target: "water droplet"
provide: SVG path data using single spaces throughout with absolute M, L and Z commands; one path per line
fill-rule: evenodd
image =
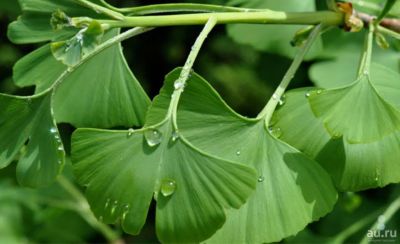
M 275 100 L 278 100 L 279 98 L 279 97 L 275 92 L 272 97 L 274 101 Z
M 51 133 L 57 133 L 57 129 L 54 127 L 53 126 L 50 130 Z
M 116 200 L 115 200 L 112 205 L 111 209 L 110 213 L 111 211 L 111 215 L 113 215 L 114 214 L 116 209 L 118 205 L 118 201 Z
M 56 135 L 54 135 L 55 140 L 58 142 L 60 142 L 60 137 L 57 133 Z
M 105 209 L 108 208 L 109 205 L 111 200 L 108 198 L 105 203 L 105 208 L 104 206 Z
M 73 68 L 72 67 L 68 67 L 67 70 L 67 72 L 72 72 L 73 70 Z
M 322 92 L 321 88 L 320 90 L 319 88 L 316 92 L 317 95 L 320 95 Z
M 185 83 L 183 79 L 180 78 L 174 82 L 174 87 L 176 90 L 183 89 L 185 85 Z
M 128 131 L 128 137 L 132 136 L 134 132 L 134 129 L 132 128 L 131 127 Z
M 169 179 L 163 179 L 161 183 L 161 192 L 164 197 L 172 196 L 171 195 L 175 193 L 176 188 L 176 184 L 175 180 Z
M 130 204 L 125 204 L 123 207 L 122 220 L 125 220 L 127 214 L 128 214 L 130 206 L 128 205 Z
M 365 75 L 369 75 L 369 73 L 366 69 L 363 73 Z
M 283 106 L 284 105 L 286 101 L 285 96 L 283 96 L 279 99 L 279 103 L 277 103 L 281 106 Z
M 241 155 L 241 151 L 239 150 L 237 150 L 236 153 L 237 156 L 240 156 Z
M 278 127 L 276 128 L 272 126 L 269 126 L 268 129 L 269 133 L 273 136 L 277 138 L 280 138 L 282 136 L 282 132 L 280 128 Z
M 332 136 L 332 139 L 340 139 L 342 136 L 343 135 L 339 132 L 335 132 Z
M 263 182 L 265 180 L 264 176 L 259 176 L 258 181 L 259 182 Z
M 60 151 L 64 151 L 64 148 L 62 144 L 60 144 L 57 149 Z
M 144 134 L 146 140 L 148 145 L 151 147 L 153 147 L 161 143 L 162 139 L 162 133 L 155 129 L 148 129 Z
M 172 141 L 174 142 L 179 139 L 180 135 L 179 136 L 179 132 L 175 131 L 172 133 Z
M 378 218 L 378 222 L 377 227 L 378 230 L 384 230 L 386 226 L 385 227 L 386 217 L 384 215 L 380 215 Z
M 63 161 L 62 163 L 62 160 L 58 160 L 57 164 L 58 163 L 60 165 L 62 165 Z
M 306 92 L 305 97 L 308 98 L 309 98 L 311 94 L 308 90 L 308 92 Z

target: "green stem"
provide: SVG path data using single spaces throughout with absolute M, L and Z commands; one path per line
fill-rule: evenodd
M 322 24 L 318 24 L 314 29 L 309 36 L 305 44 L 302 48 L 296 55 L 292 63 L 272 97 L 264 108 L 258 116 L 257 118 L 260 119 L 265 118 L 265 124 L 268 126 L 273 113 L 275 110 L 278 104 L 281 100 L 284 93 L 294 76 L 296 72 L 300 66 L 305 56 L 308 52 L 319 35 L 322 28 Z
M 400 33 L 398 33 L 382 26 L 378 25 L 377 27 L 377 31 L 383 34 L 388 35 L 399 40 L 400 40 Z
M 174 129 L 176 130 L 178 129 L 177 120 L 177 113 L 178 105 L 180 97 L 184 90 L 184 88 L 192 70 L 193 65 L 205 40 L 217 23 L 217 18 L 211 17 L 207 22 L 205 26 L 197 38 L 193 46 L 184 66 L 183 67 L 179 77 L 174 84 L 175 90 L 173 93 L 169 113 L 170 117 L 172 114 L 172 118 Z
M 384 221 L 383 224 L 387 223 L 394 215 L 396 212 L 400 210 L 400 197 L 399 197 L 393 201 L 382 215 L 381 215 Z M 379 221 L 376 221 L 372 226 L 370 229 L 371 230 L 377 230 L 378 225 L 383 223 Z M 366 244 L 370 241 L 366 235 L 362 240 L 361 243 L 362 244 Z
M 118 20 L 122 20 L 126 17 L 120 13 L 114 11 L 110 9 L 96 4 L 86 0 L 74 0 L 74 1 L 83 6 L 87 8 L 91 9 L 96 12 L 104 14 L 114 19 Z
M 362 76 L 363 75 L 368 75 L 370 71 L 370 67 L 372 55 L 373 47 L 373 40 L 374 36 L 375 24 L 370 22 L 369 27 L 369 31 L 366 37 L 364 45 L 364 49 L 360 62 L 358 73 L 358 77 Z
M 336 235 L 332 241 L 332 243 L 345 243 L 345 240 L 359 231 L 369 224 L 380 215 L 381 209 L 377 211 L 372 213 L 357 221 L 349 227 L 344 230 L 337 235 Z
M 111 7 L 113 10 L 118 12 L 123 13 L 130 15 L 144 15 L 164 13 L 181 12 L 241 12 L 260 11 L 260 9 L 253 9 L 233 7 L 218 5 L 208 4 L 186 3 L 170 3 L 168 4 L 158 4 L 142 6 L 138 7 L 122 8 L 116 8 L 112 6 Z M 105 3 L 110 8 L 109 4 L 102 1 L 104 5 Z
M 396 2 L 398 0 L 386 0 L 386 3 L 383 10 L 382 11 L 379 15 L 376 21 L 376 23 L 379 23 L 389 12 L 392 8 Z
M 159 26 L 199 25 L 204 25 L 210 18 L 214 18 L 218 19 L 218 24 L 241 23 L 266 24 L 286 24 L 309 25 L 315 25 L 320 23 L 337 26 L 343 24 L 344 19 L 342 13 L 336 13 L 331 11 L 327 11 L 294 13 L 266 10 L 256 12 L 234 12 L 212 13 L 179 14 L 173 15 L 143 16 L 125 17 L 125 19 L 120 21 L 116 20 L 97 20 L 106 27 L 113 28 L 139 26 L 150 26 L 154 27 Z
M 77 210 L 86 221 L 94 228 L 101 232 L 106 239 L 110 242 L 112 242 L 119 239 L 119 235 L 109 227 L 109 226 L 98 221 L 91 211 L 88 203 L 86 199 L 78 189 L 66 178 L 62 174 L 56 179 L 61 187 L 73 197 L 77 204 Z

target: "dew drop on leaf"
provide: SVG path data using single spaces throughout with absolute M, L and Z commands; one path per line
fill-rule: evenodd
M 310 94 L 309 90 L 307 93 L 306 91 L 305 97 L 308 98 L 309 98 L 311 94 Z
M 53 126 L 50 130 L 51 133 L 57 133 L 57 129 L 54 127 Z
M 107 209 L 109 205 L 111 200 L 108 198 L 105 203 L 105 207 L 103 208 Z
M 259 182 L 263 182 L 265 180 L 264 176 L 259 176 L 258 181 Z
M 316 92 L 317 95 L 321 94 L 322 92 L 321 88 L 320 90 L 319 88 Z
M 163 196 L 165 197 L 172 196 L 170 195 L 174 194 L 176 188 L 176 184 L 175 180 L 174 180 L 167 178 L 168 179 L 163 179 L 161 183 L 161 189 L 160 189 Z
M 60 151 L 64 151 L 64 148 L 62 144 L 61 143 L 58 147 L 59 152 Z
M 116 209 L 118 205 L 118 201 L 116 199 L 113 203 L 113 204 L 111 208 L 111 215 L 113 215 L 114 214 Z
M 278 127 L 276 128 L 272 126 L 269 126 L 268 129 L 269 133 L 273 136 L 277 138 L 280 138 L 282 136 L 282 132 L 280 128 Z
M 155 129 L 150 129 L 146 131 L 145 131 L 144 135 L 147 143 L 150 147 L 153 147 L 161 143 L 162 139 L 162 133 Z
M 185 85 L 184 81 L 182 81 L 184 80 L 180 78 L 178 79 L 174 82 L 174 87 L 176 90 L 183 89 Z
M 134 129 L 132 128 L 131 127 L 128 131 L 128 137 L 132 136 L 134 132 Z
M 285 101 L 285 96 L 282 96 L 279 100 L 278 104 L 281 106 L 283 106 L 285 104 L 286 100 Z
M 237 156 L 240 156 L 241 155 L 241 151 L 239 150 L 237 150 L 236 153 Z
M 180 135 L 179 136 L 179 132 L 175 131 L 172 133 L 172 141 L 174 142 L 179 139 Z

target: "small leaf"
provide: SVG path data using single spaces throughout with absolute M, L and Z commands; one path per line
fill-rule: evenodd
M 75 173 L 80 183 L 87 186 L 86 195 L 93 211 L 97 217 L 107 223 L 114 223 L 120 218 L 123 230 L 131 234 L 138 234 L 145 223 L 147 212 L 154 193 L 157 202 L 156 217 L 156 228 L 159 239 L 163 242 L 199 242 L 211 236 L 225 221 L 225 208 L 239 208 L 254 190 L 257 178 L 253 169 L 218 158 L 209 155 L 197 149 L 182 137 L 172 141 L 173 133 L 171 121 L 167 120 L 160 124 L 134 131 L 112 131 L 88 129 L 79 129 L 73 134 L 72 145 L 72 156 Z M 157 144 L 152 135 L 156 133 Z
M 70 123 L 77 127 L 95 127 L 106 128 L 118 126 L 123 126 L 130 127 L 143 125 L 145 114 L 150 103 L 150 101 L 140 84 L 130 70 L 122 53 L 122 49 L 120 43 L 115 45 L 103 51 L 90 59 L 68 75 L 58 88 L 54 98 L 53 105 L 56 119 L 59 123 L 63 122 Z M 59 62 L 53 57 L 48 44 L 36 50 L 19 60 L 14 67 L 14 81 L 20 87 L 36 85 L 36 93 L 41 92 L 50 87 L 60 76 L 63 72 L 67 71 L 68 67 Z M 103 42 L 113 37 L 119 33 L 119 30 L 111 30 L 104 35 Z M 100 66 L 102 72 L 97 72 Z
M 58 9 L 57 11 L 53 12 L 50 22 L 51 25 L 54 30 L 61 30 L 66 27 L 71 27 L 71 18 L 63 12 L 62 11 Z
M 50 94 L 44 94 L 38 97 L 26 98 L 12 96 L 0 94 L 0 102 L 1 106 L 0 113 L 0 167 L 2 168 L 8 165 L 28 140 L 25 151 L 19 159 L 17 167 L 17 179 L 21 184 L 34 187 L 51 184 L 61 170 L 64 164 L 64 160 L 65 152 L 55 123 L 52 117 L 50 105 Z
M 210 239 L 205 243 L 257 243 L 274 242 L 295 234 L 301 230 L 309 223 L 330 212 L 336 200 L 336 192 L 329 176 L 315 161 L 311 160 L 294 148 L 272 136 L 265 127 L 263 120 L 249 119 L 241 116 L 232 111 L 206 81 L 196 74 L 192 74 L 182 95 L 177 116 L 180 135 L 186 138 L 195 146 L 213 155 L 234 161 L 241 162 L 256 169 L 258 173 L 258 182 L 256 191 L 245 205 L 238 211 L 231 211 L 225 225 Z M 152 123 L 159 120 L 166 113 L 173 88 L 173 81 L 179 77 L 179 70 L 175 70 L 167 76 L 167 80 L 160 94 L 154 102 L 146 121 Z
M 63 41 L 55 42 L 51 44 L 51 49 L 53 54 L 55 58 L 63 63 L 68 66 L 73 66 L 79 63 L 83 57 L 93 51 L 99 43 L 104 33 L 100 23 L 94 20 L 90 22 L 89 26 L 82 29 L 73 37 L 67 41 Z
M 363 74 L 360 78 L 353 83 L 345 87 L 321 91 L 312 92 L 309 101 L 315 116 L 322 119 L 328 131 L 332 137 L 336 137 L 343 136 L 349 143 L 362 143 L 376 141 L 383 137 L 400 130 L 400 112 L 385 100 L 375 88 L 375 83 L 378 83 L 379 78 L 375 77 L 371 78 L 369 74 Z

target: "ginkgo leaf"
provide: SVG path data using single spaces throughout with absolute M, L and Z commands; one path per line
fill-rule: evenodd
M 238 43 L 250 45 L 259 50 L 279 54 L 288 57 L 293 57 L 297 50 L 295 47 L 291 46 L 291 42 L 296 32 L 303 27 L 298 25 L 257 25 L 236 24 L 232 25 L 229 25 L 227 29 L 230 36 Z M 270 9 L 278 11 L 299 12 L 314 11 L 316 8 L 314 0 L 305 0 L 301 1 L 293 0 L 283 0 L 279 1 L 269 0 L 257 0 L 249 1 L 241 1 L 239 5 L 245 8 Z M 306 57 L 306 59 L 315 58 L 322 49 L 322 41 L 319 39 Z
M 25 144 L 27 141 L 26 148 L 19 159 L 17 167 L 17 177 L 19 182 L 24 185 L 35 187 L 50 184 L 62 169 L 64 162 L 64 157 L 65 153 L 55 122 L 52 117 L 50 104 L 51 94 L 47 93 L 39 96 L 24 98 L 0 94 L 0 160 L 0 167 L 5 167 L 10 163 Z
M 66 77 L 58 88 L 53 103 L 56 121 L 70 123 L 77 127 L 96 127 L 105 128 L 119 126 L 125 126 L 127 127 L 143 125 L 146 111 L 149 104 L 150 100 L 137 80 L 130 70 L 122 53 L 122 49 L 119 43 L 103 51 L 81 65 Z M 14 67 L 14 77 L 15 83 L 19 86 L 36 86 L 36 93 L 41 92 L 50 87 L 68 68 L 53 57 L 49 45 L 45 45 L 29 54 L 18 61 Z M 119 30 L 111 30 L 105 34 L 103 41 L 107 40 L 118 34 Z M 101 72 L 96 72 L 99 68 L 101 66 Z
M 64 41 L 60 41 L 51 43 L 51 49 L 53 54 L 56 59 L 69 66 L 73 66 L 77 64 L 81 61 L 82 57 L 88 54 L 93 51 L 100 42 L 104 32 L 99 22 L 93 20 L 87 27 L 78 32 L 75 36 L 68 40 Z
M 351 143 L 363 143 L 372 142 L 400 130 L 400 111 L 395 108 L 384 99 L 377 90 L 374 83 L 379 83 L 380 77 L 375 77 L 368 74 L 362 74 L 356 81 L 349 85 L 341 88 L 314 91 L 310 93 L 309 100 L 312 110 L 317 117 L 321 118 L 330 134 L 334 137 L 338 137 L 342 136 Z
M 54 40 L 62 40 L 71 36 L 79 30 L 72 27 L 67 27 L 60 30 L 53 30 L 50 20 L 54 11 L 61 11 L 66 13 L 70 16 L 86 16 L 88 17 L 101 16 L 93 11 L 83 7 L 74 1 L 68 0 L 59 0 L 55 1 L 47 0 L 19 0 L 23 13 L 18 19 L 10 24 L 8 30 L 8 38 L 15 43 L 33 43 Z
M 209 237 L 225 223 L 225 208 L 239 208 L 246 200 L 254 190 L 257 178 L 254 170 L 248 167 L 208 155 L 191 145 L 184 137 L 180 137 L 173 131 L 171 121 L 167 120 L 160 124 L 134 131 L 113 131 L 89 129 L 79 129 L 73 134 L 72 145 L 72 157 L 74 165 L 74 171 L 79 182 L 87 187 L 86 195 L 93 211 L 98 218 L 106 223 L 113 223 L 120 220 L 124 230 L 131 234 L 138 234 L 145 222 L 149 206 L 154 194 L 157 203 L 156 218 L 156 228 L 159 239 L 163 242 L 199 242 Z
M 230 160 L 244 163 L 255 168 L 258 173 L 258 182 L 256 192 L 240 210 L 230 212 L 226 224 L 207 243 L 261 243 L 278 241 L 303 229 L 306 225 L 331 211 L 337 197 L 333 184 L 329 176 L 318 164 L 289 145 L 272 136 L 267 130 L 263 120 L 245 118 L 237 114 L 223 102 L 219 95 L 214 91 L 208 83 L 196 74 L 192 74 L 181 98 L 178 113 L 178 125 L 180 133 L 194 145 L 211 154 Z M 165 113 L 173 88 L 173 81 L 179 77 L 179 69 L 167 76 L 167 81 L 159 96 L 155 100 L 151 111 L 148 115 L 147 120 L 152 122 L 160 120 L 160 114 Z
M 315 118 L 306 97 L 310 89 L 299 89 L 287 92 L 285 105 L 279 108 L 274 115 L 275 126 L 282 131 L 282 135 L 281 139 L 289 143 L 316 160 L 331 174 L 338 189 L 342 191 L 357 191 L 371 188 L 382 187 L 391 183 L 396 183 L 400 182 L 400 164 L 398 159 L 400 156 L 400 133 L 398 132 L 384 137 L 377 141 L 363 144 L 352 144 L 341 138 L 333 139 L 325 129 L 321 119 Z M 392 84 L 391 89 L 386 89 L 384 85 L 378 86 L 380 93 L 386 98 L 389 90 L 392 93 L 397 92 L 397 103 L 396 107 L 400 109 L 400 84 L 397 82 Z

